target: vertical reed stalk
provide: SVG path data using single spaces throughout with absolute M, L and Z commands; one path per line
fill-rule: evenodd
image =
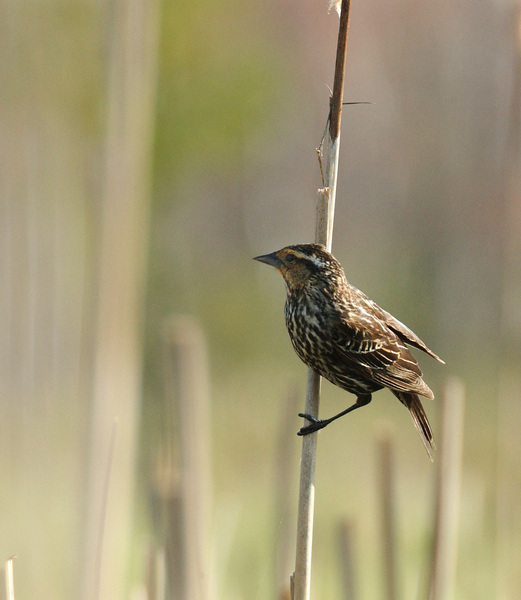
M 519 340 L 519 324 L 521 320 L 521 307 L 519 301 L 521 293 L 521 238 L 519 229 L 520 213 L 519 197 L 521 186 L 521 118 L 519 112 L 521 100 L 521 6 L 515 5 L 507 12 L 511 45 L 511 58 L 512 70 L 508 117 L 506 124 L 507 137 L 499 180 L 502 187 L 503 216 L 502 231 L 500 336 L 499 378 L 497 412 L 496 501 L 496 520 L 495 561 L 496 581 L 495 598 L 515 597 L 519 589 L 519 570 L 512 548 L 517 542 L 517 532 L 512 519 L 519 519 L 519 499 L 516 491 L 519 485 L 518 469 L 519 445 L 519 398 L 521 387 L 521 375 L 519 371 L 519 361 L 521 354 L 521 346 Z M 498 204 L 498 215 L 502 207 Z
M 6 562 L 5 567 L 5 574 L 6 580 L 5 578 L 6 588 L 6 600 L 15 600 L 14 585 L 14 568 L 13 570 L 14 557 L 10 557 Z
M 166 585 L 165 558 L 163 549 L 157 549 L 154 544 L 150 544 L 147 549 L 146 558 L 146 600 L 167 600 Z
M 325 154 L 324 187 L 318 194 L 315 241 L 331 249 L 333 228 L 340 141 L 340 131 L 344 84 L 346 55 L 350 12 L 350 0 L 342 0 L 333 90 L 330 108 L 329 125 L 326 133 Z M 296 563 L 292 583 L 293 600 L 310 600 L 312 541 L 315 486 L 314 482 L 315 476 L 317 441 L 317 431 L 303 437 L 302 445 L 296 550 Z M 305 413 L 319 417 L 320 377 L 309 369 L 307 379 Z
M 382 517 L 383 541 L 383 554 L 384 568 L 385 590 L 384 597 L 388 600 L 396 600 L 400 597 L 398 593 L 396 559 L 396 528 L 394 486 L 393 446 L 391 438 L 386 434 L 379 439 L 380 493 Z
M 338 534 L 339 554 L 341 563 L 342 597 L 345 600 L 356 600 L 357 596 L 357 592 L 355 576 L 355 567 L 353 533 L 353 526 L 350 521 L 345 520 L 340 523 Z
M 112 0 L 108 5 L 112 13 L 109 20 L 105 157 L 101 196 L 100 247 L 98 257 L 96 322 L 93 364 L 93 396 L 88 451 L 84 553 L 80 586 L 82 600 L 95 600 L 99 597 L 120 600 L 127 595 L 127 583 L 132 534 L 133 494 L 141 384 L 142 321 L 146 266 L 155 100 L 159 7 L 159 0 Z M 114 418 L 118 418 L 118 434 L 113 455 L 112 476 L 107 498 L 104 491 L 104 465 L 111 443 Z M 105 523 L 102 540 L 98 535 L 101 522 Z M 96 583 L 100 580 L 99 592 Z
M 454 582 L 457 553 L 461 478 L 463 442 L 464 414 L 464 387 L 461 381 L 454 377 L 447 382 L 442 401 L 441 441 L 437 488 L 435 523 L 435 532 L 430 581 L 429 600 L 446 600 L 452 597 Z
M 195 319 L 179 316 L 170 318 L 163 330 L 167 354 L 168 402 L 176 403 L 170 430 L 175 436 L 176 453 L 179 457 L 179 497 L 172 513 L 166 517 L 170 531 L 178 530 L 177 547 L 166 547 L 171 556 L 166 558 L 177 572 L 167 574 L 174 575 L 179 585 L 173 586 L 169 580 L 169 594 L 181 600 L 208 600 L 210 592 L 210 580 L 208 546 L 210 490 L 209 445 L 210 434 L 209 419 L 209 399 L 207 370 L 206 345 L 202 330 Z
M 275 598 L 288 598 L 288 586 L 287 573 L 291 569 L 293 549 L 291 545 L 291 540 L 294 534 L 295 524 L 288 518 L 291 514 L 292 508 L 292 495 L 295 470 L 297 466 L 297 458 L 294 445 L 295 441 L 294 437 L 288 434 L 294 428 L 294 415 L 298 412 L 299 392 L 297 386 L 292 386 L 287 395 L 287 400 L 283 402 L 284 410 L 281 419 L 275 469 L 275 500 L 276 504 L 275 513 L 280 520 L 280 524 L 277 535 L 278 543 L 275 568 Z

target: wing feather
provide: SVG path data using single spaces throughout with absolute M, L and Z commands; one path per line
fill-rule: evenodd
M 333 329 L 335 333 L 332 338 L 337 356 L 366 377 L 381 385 L 400 392 L 413 392 L 428 398 L 434 398 L 433 393 L 422 378 L 422 373 L 417 361 L 409 351 L 401 336 L 389 326 L 382 310 L 360 292 L 361 297 L 357 297 L 357 302 L 349 305 L 343 313 Z M 385 318 L 379 318 L 380 314 Z
M 356 309 L 357 305 L 362 308 L 362 311 L 372 315 L 381 323 L 385 324 L 386 328 L 391 330 L 402 340 L 406 343 L 423 351 L 443 364 L 446 364 L 442 359 L 431 350 L 427 346 L 411 329 L 388 312 L 383 309 L 373 301 L 365 294 L 352 285 L 348 284 L 350 293 L 356 300 L 352 307 Z
M 445 364 L 443 360 L 427 347 L 427 345 L 409 328 L 385 310 L 381 309 L 388 327 L 392 330 L 407 343 L 423 351 L 443 364 Z

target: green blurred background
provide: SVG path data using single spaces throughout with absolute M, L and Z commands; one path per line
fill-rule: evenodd
M 117 498 L 120 472 L 127 509 L 106 514 L 105 527 L 115 529 L 128 555 L 120 558 L 105 548 L 104 569 L 119 559 L 126 565 L 125 589 L 114 591 L 101 576 L 100 598 L 129 597 L 143 579 L 144 548 L 152 535 L 147 489 L 165 402 L 161 330 L 165 319 L 176 312 L 196 316 L 206 333 L 210 368 L 212 496 L 210 532 L 216 598 L 273 598 L 273 570 L 282 536 L 293 529 L 296 516 L 277 513 L 274 487 L 279 435 L 294 436 L 287 459 L 296 461 L 292 495 L 296 502 L 300 418 L 307 372 L 292 351 L 283 322 L 284 287 L 277 273 L 251 261 L 250 257 L 314 238 L 316 189 L 321 185 L 316 152 L 326 121 L 339 18 L 322 1 L 201 2 L 6 0 L 0 3 L 0 387 L 0 562 L 15 553 L 16 587 L 20 598 L 86 598 L 89 536 L 101 524 L 93 506 L 107 489 Z M 443 367 L 421 356 L 426 379 L 439 399 L 448 375 L 461 376 L 467 395 L 460 537 L 455 598 L 517 598 L 521 592 L 520 425 L 521 310 L 520 39 L 516 2 L 369 0 L 353 2 L 344 99 L 375 104 L 344 107 L 333 252 L 344 265 L 349 280 L 413 329 L 448 363 Z M 344 517 L 352 520 L 357 548 L 357 582 L 362 598 L 381 597 L 380 542 L 375 437 L 383 426 L 394 431 L 402 598 L 414 598 L 425 583 L 432 523 L 435 466 L 430 464 L 407 414 L 386 390 L 368 407 L 322 432 L 319 443 L 313 584 L 315 598 L 341 598 L 335 527 Z M 334 414 L 351 401 L 344 393 L 324 383 L 321 414 Z M 300 394 L 291 426 L 280 432 L 291 390 Z M 439 402 L 425 406 L 437 434 Z

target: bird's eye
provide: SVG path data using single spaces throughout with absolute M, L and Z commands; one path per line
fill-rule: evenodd
M 296 257 L 294 254 L 288 254 L 286 257 L 286 261 L 287 263 L 291 263 L 291 262 L 295 261 Z

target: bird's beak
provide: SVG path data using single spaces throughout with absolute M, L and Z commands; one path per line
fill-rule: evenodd
M 282 266 L 282 261 L 277 257 L 277 252 L 273 252 L 273 253 L 268 254 L 255 257 L 253 259 L 264 263 L 274 267 L 279 271 Z

